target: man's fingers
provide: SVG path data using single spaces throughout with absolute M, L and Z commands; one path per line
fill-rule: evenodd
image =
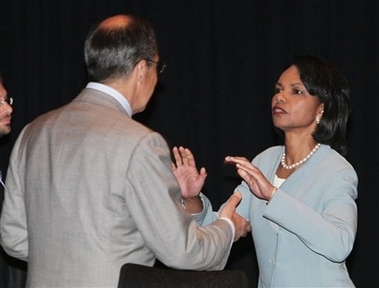
M 244 218 L 237 213 L 235 213 L 233 218 L 233 222 L 235 227 L 235 236 L 234 241 L 236 241 L 241 237 L 246 237 L 251 230 L 252 228 L 250 223 Z
M 195 166 L 195 160 L 193 155 L 191 151 L 187 148 L 185 150 L 186 159 L 189 166 Z
M 174 157 L 176 164 L 177 168 L 178 167 L 183 165 L 182 161 L 182 157 L 181 157 L 179 149 L 175 146 L 175 148 L 174 146 L 172 150 L 173 152 Z
M 200 170 L 200 178 L 201 176 L 204 180 L 207 176 L 207 173 L 205 168 L 203 166 Z
M 228 219 L 232 219 L 232 217 L 235 212 L 236 207 L 237 207 L 240 202 L 242 198 L 242 193 L 240 192 L 235 192 L 227 201 L 225 205 L 221 211 L 220 216 L 230 218 Z
M 235 230 L 235 234 L 234 241 L 236 241 L 241 237 L 246 237 L 249 232 L 250 232 L 252 228 L 250 223 L 244 218 L 236 212 L 236 208 L 239 204 L 241 201 L 242 197 L 242 193 L 238 191 L 236 191 L 236 192 L 232 194 L 228 200 L 221 211 L 220 216 L 229 218 L 233 223 Z
M 242 193 L 238 191 L 234 193 L 233 192 L 233 196 L 232 194 L 230 198 L 229 198 L 227 202 L 235 208 L 237 207 L 240 202 L 242 198 Z

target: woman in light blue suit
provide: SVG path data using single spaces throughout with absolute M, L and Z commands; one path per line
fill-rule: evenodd
M 356 204 L 358 179 L 354 169 L 343 156 L 347 152 L 346 137 L 346 127 L 349 111 L 349 88 L 347 82 L 341 73 L 323 60 L 309 56 L 299 56 L 293 63 L 279 78 L 272 101 L 272 117 L 274 126 L 284 135 L 284 146 L 275 146 L 264 151 L 254 158 L 252 162 L 243 157 L 226 157 L 226 161 L 236 165 L 237 171 L 244 181 L 235 189 L 243 193 L 243 199 L 237 210 L 240 214 L 250 220 L 253 228 L 252 232 L 259 268 L 259 287 L 354 287 L 347 270 L 345 262 L 353 247 L 357 228 L 357 208 Z M 205 168 L 197 172 L 193 156 L 189 150 L 181 147 L 173 150 L 176 160 L 175 172 L 182 187 L 187 187 L 182 194 L 184 204 L 188 203 L 191 212 L 201 212 L 193 215 L 204 225 L 212 222 L 215 216 L 208 199 L 194 187 L 200 187 L 206 176 Z M 193 176 L 185 178 L 185 174 Z

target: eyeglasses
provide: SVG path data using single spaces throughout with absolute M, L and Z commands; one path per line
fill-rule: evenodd
M 11 106 L 13 105 L 13 98 L 5 98 L 7 99 L 0 100 L 0 106 L 2 106 L 6 103 Z
M 143 59 L 145 60 L 152 63 L 156 64 L 157 68 L 158 75 L 159 74 L 160 74 L 164 71 L 167 66 L 164 62 L 160 61 L 157 62 L 149 59 Z

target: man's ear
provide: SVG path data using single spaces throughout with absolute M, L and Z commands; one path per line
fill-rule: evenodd
M 133 71 L 133 73 L 136 73 L 136 76 L 135 74 L 138 83 L 141 84 L 143 81 L 145 76 L 146 70 L 146 61 L 144 60 L 140 60 L 136 65 Z

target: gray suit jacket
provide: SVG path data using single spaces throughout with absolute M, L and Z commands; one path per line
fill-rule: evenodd
M 166 143 L 161 136 L 128 117 L 120 104 L 107 94 L 91 89 L 84 89 L 80 95 L 69 104 L 39 117 L 24 128 L 13 149 L 6 183 L 7 187 L 1 220 L 1 240 L 6 252 L 15 257 L 28 261 L 28 287 L 116 287 L 121 266 L 127 262 L 152 266 L 157 258 L 168 266 L 180 269 L 222 269 L 226 263 L 233 237 L 233 231 L 227 222 L 220 219 L 209 227 L 198 227 L 192 217 L 180 207 L 180 189 L 171 169 L 170 153 Z

